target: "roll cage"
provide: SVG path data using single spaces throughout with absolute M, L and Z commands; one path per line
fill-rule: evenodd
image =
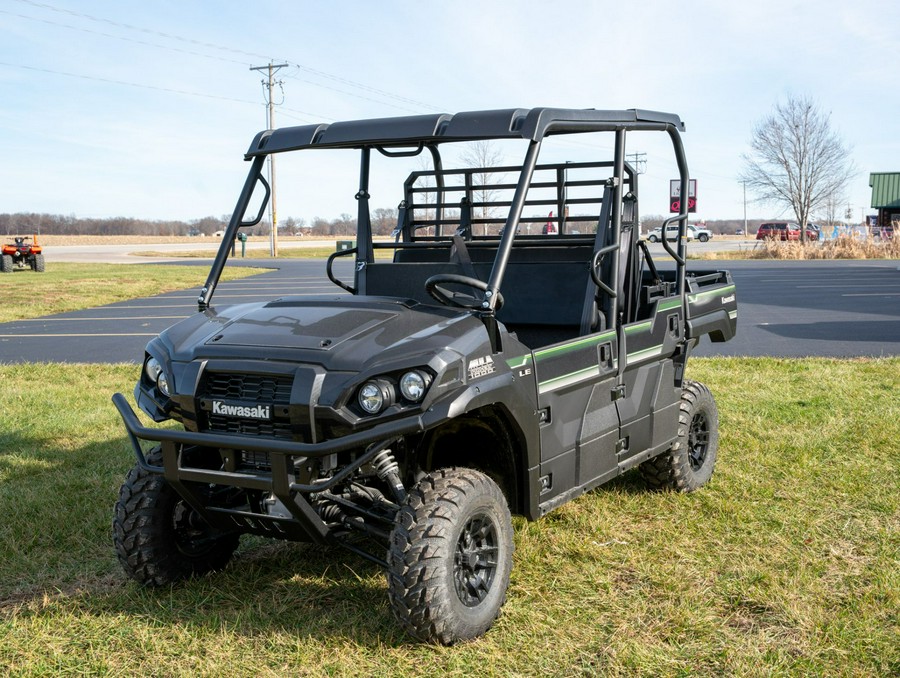
M 465 211 L 474 202 L 469 194 L 460 201 L 460 218 L 444 221 L 447 170 L 443 170 L 440 146 L 449 142 L 523 139 L 529 144 L 522 164 L 507 170 L 519 173 L 511 199 L 502 206 L 507 210 L 478 313 L 489 322 L 496 312 L 502 284 L 535 173 L 542 141 L 548 136 L 593 132 L 614 132 L 615 144 L 608 189 L 608 205 L 627 207 L 627 187 L 633 190 L 636 178 L 624 159 L 626 133 L 634 131 L 657 131 L 669 134 L 682 186 L 688 186 L 689 173 L 680 134 L 685 128 L 678 115 L 634 109 L 620 110 L 537 108 L 533 109 L 511 109 L 399 117 L 297 126 L 263 131 L 255 137 L 244 157 L 252 164 L 214 263 L 197 302 L 200 310 L 208 308 L 238 230 L 259 223 L 271 191 L 263 175 L 264 161 L 268 155 L 291 151 L 317 149 L 356 149 L 360 152 L 357 222 L 357 245 L 351 253 L 356 255 L 358 269 L 373 261 L 374 251 L 369 204 L 369 169 L 372 150 L 390 157 L 417 155 L 427 149 L 434 161 L 435 203 L 434 236 L 444 238 L 446 225 L 455 227 L 453 236 L 466 236 Z M 608 326 L 626 311 L 616 290 L 620 274 L 620 257 L 612 256 L 604 268 L 603 259 L 618 248 L 624 209 L 609 209 L 609 244 L 595 248 L 592 266 L 596 285 L 613 300 L 609 309 Z M 663 228 L 678 222 L 679 237 L 674 248 L 666 240 L 661 244 L 676 263 L 675 294 L 683 297 L 685 278 L 685 233 L 688 215 L 685 200 L 681 212 L 664 221 Z M 398 249 L 412 246 L 416 239 L 409 212 L 411 185 L 406 185 L 406 199 L 401 203 L 396 243 L 384 245 Z M 261 184 L 266 194 L 254 219 L 244 220 L 257 183 Z M 564 220 L 565 193 L 559 192 L 557 214 Z M 359 284 L 346 289 L 359 291 Z M 606 275 L 595 273 L 602 268 Z

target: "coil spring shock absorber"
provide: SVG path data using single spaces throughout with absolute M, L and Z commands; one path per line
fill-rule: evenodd
M 395 458 L 390 449 L 386 449 L 376 455 L 372 462 L 372 465 L 377 475 L 380 479 L 388 484 L 398 502 L 404 502 L 407 495 L 399 474 L 399 466 Z

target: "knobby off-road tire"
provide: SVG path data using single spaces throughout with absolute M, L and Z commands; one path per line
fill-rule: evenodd
M 505 603 L 514 547 L 510 513 L 503 493 L 493 480 L 479 471 L 461 468 L 447 468 L 430 473 L 410 492 L 407 502 L 398 513 L 392 533 L 388 557 L 389 568 L 387 574 L 390 601 L 396 617 L 408 632 L 420 640 L 448 645 L 478 637 L 490 628 Z
M 33 270 L 36 272 L 45 272 L 45 262 L 43 254 L 39 254 L 34 256 L 34 263 Z
M 654 489 L 669 489 L 684 492 L 691 492 L 705 485 L 712 476 L 717 455 L 718 439 L 718 418 L 717 409 L 713 396 L 706 386 L 698 382 L 684 380 L 679 412 L 678 437 L 668 451 L 641 464 L 640 469 L 645 481 Z
M 0 258 L 0 272 L 5 273 L 12 272 L 13 268 L 13 258 L 9 255 L 2 255 Z
M 238 533 L 223 533 L 210 527 L 201 516 L 188 506 L 161 475 L 147 472 L 136 465 L 129 473 L 120 491 L 113 521 L 113 540 L 119 561 L 128 576 L 142 584 L 150 586 L 163 586 L 194 576 L 221 569 L 228 563 L 238 545 L 239 537 Z M 154 448 L 146 457 L 151 465 L 162 465 L 162 458 L 159 448 Z

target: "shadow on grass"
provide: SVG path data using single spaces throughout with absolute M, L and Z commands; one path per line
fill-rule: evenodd
M 398 646 L 411 642 L 401 631 L 392 615 L 388 602 L 385 578 L 380 568 L 338 547 L 323 548 L 311 545 L 285 542 L 267 542 L 245 537 L 240 550 L 225 570 L 159 589 L 145 588 L 124 579 L 116 590 L 107 589 L 100 596 L 90 595 L 81 597 L 77 605 L 92 614 L 122 615 L 151 621 L 153 626 L 168 625 L 204 629 L 211 635 L 223 630 L 249 637 L 282 633 L 298 638 L 315 638 L 327 644 L 329 638 L 342 637 L 364 646 Z
M 111 538 L 111 520 L 120 485 L 134 461 L 124 436 L 66 451 L 45 442 L 4 435 L 17 464 L 15 489 L 8 482 L 0 487 L 0 515 L 16 515 L 16 527 L 0 527 L 0 545 L 8 552 L 15 550 L 19 555 L 0 564 L 0 617 L 29 616 L 47 621 L 70 614 L 123 619 L 129 624 L 173 629 L 199 629 L 200 635 L 215 635 L 223 630 L 248 637 L 282 633 L 298 638 L 344 638 L 367 647 L 398 646 L 413 642 L 396 623 L 389 606 L 385 576 L 381 568 L 339 547 L 324 547 L 245 536 L 236 555 L 224 570 L 161 589 L 144 588 L 126 578 L 116 559 Z M 595 493 L 647 494 L 648 490 L 637 472 L 630 472 L 596 489 Z M 0 453 L 0 469 L 7 455 Z
M 42 618 L 46 621 L 64 614 L 123 617 L 130 623 L 205 629 L 211 633 L 226 630 L 251 637 L 282 631 L 296 637 L 344 637 L 367 646 L 400 645 L 410 642 L 393 618 L 388 601 L 386 581 L 381 568 L 341 548 L 269 540 L 244 535 L 239 550 L 225 570 L 156 590 L 129 581 L 116 560 L 110 528 L 118 489 L 133 461 L 125 438 L 67 450 L 7 432 L 0 436 L 5 446 L 0 454 L 0 472 L 16 481 L 0 483 L 0 514 L 8 517 L 0 527 L 0 549 L 15 556 L 0 561 L 0 619 Z

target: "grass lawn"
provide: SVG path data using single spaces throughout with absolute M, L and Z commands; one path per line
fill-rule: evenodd
M 900 359 L 856 360 L 694 359 L 688 372 L 714 389 L 720 409 L 721 437 L 718 468 L 709 486 L 691 495 L 647 492 L 633 472 L 570 503 L 537 522 L 515 521 L 516 552 L 508 601 L 495 627 L 481 640 L 451 648 L 417 645 L 398 630 L 388 607 L 384 576 L 377 568 L 345 552 L 317 552 L 301 545 L 246 538 L 234 562 L 223 572 L 164 590 L 144 590 L 125 580 L 112 552 L 110 523 L 119 485 L 133 461 L 109 394 L 132 391 L 136 366 L 61 365 L 0 365 L 0 673 L 35 675 L 391 675 L 444 676 L 711 675 L 899 675 L 900 667 Z
M 29 270 L 3 274 L 0 280 L 2 299 L 0 306 L 0 322 L 5 322 L 82 309 L 176 290 L 203 286 L 208 271 L 202 267 L 130 264 L 126 265 L 59 263 L 49 264 L 45 273 L 35 273 Z M 225 267 L 221 280 L 231 280 L 257 274 L 261 269 Z

